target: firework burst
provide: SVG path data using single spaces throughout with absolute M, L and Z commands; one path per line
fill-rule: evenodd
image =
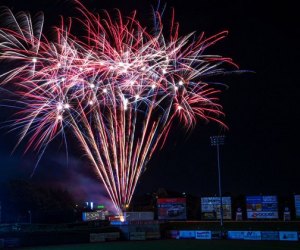
M 1 88 L 13 92 L 12 103 L 19 107 L 16 118 L 11 125 L 13 129 L 21 129 L 19 142 L 25 139 L 29 142 L 25 150 L 32 149 L 42 154 L 49 143 L 59 135 L 66 139 L 66 131 L 77 139 L 83 151 L 103 183 L 119 215 L 130 202 L 139 178 L 149 160 L 157 147 L 163 145 L 175 119 L 188 129 L 194 126 L 198 120 L 213 120 L 225 126 L 219 119 L 223 114 L 216 95 L 220 92 L 204 81 L 207 77 L 225 72 L 224 64 L 235 65 L 230 58 L 204 54 L 205 49 L 226 36 L 226 30 L 207 39 L 203 33 L 197 38 L 192 34 L 183 37 L 179 36 L 178 27 L 173 18 L 169 34 L 166 37 L 159 12 L 154 12 L 155 26 L 152 33 L 136 19 L 136 11 L 130 17 L 123 17 L 119 11 L 113 19 L 107 12 L 96 14 L 89 11 L 80 2 L 76 1 L 80 15 L 76 18 L 63 20 L 60 25 L 54 28 L 55 36 L 50 39 L 43 32 L 43 14 L 33 20 L 28 13 L 22 12 L 15 15 L 8 9 L 4 10 L 2 16 L 6 21 L 0 29 L 0 60 L 7 70 L 0 75 Z M 76 32 L 81 27 L 80 33 L 85 32 L 84 36 L 77 36 L 72 30 L 72 22 L 77 22 Z

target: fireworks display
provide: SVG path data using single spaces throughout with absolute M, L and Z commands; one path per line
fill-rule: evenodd
M 62 19 L 61 24 L 53 29 L 51 38 L 43 33 L 43 14 L 31 19 L 30 14 L 23 12 L 14 15 L 9 9 L 2 10 L 2 22 L 0 29 L 0 59 L 2 67 L 0 78 L 1 89 L 13 94 L 10 102 L 12 106 L 19 108 L 15 120 L 11 122 L 12 129 L 21 131 L 19 141 L 28 140 L 26 150 L 31 149 L 42 155 L 48 144 L 60 134 L 66 143 L 69 136 L 74 137 L 95 171 L 103 183 L 117 211 L 120 216 L 130 202 L 139 178 L 149 160 L 157 148 L 163 145 L 175 119 L 187 129 L 193 127 L 198 120 L 213 120 L 225 126 L 218 118 L 223 115 L 217 96 L 219 91 L 205 81 L 210 76 L 225 73 L 224 63 L 236 66 L 230 58 L 204 54 L 205 49 L 226 36 L 226 31 L 207 38 L 203 33 L 196 37 L 194 33 L 180 38 L 173 14 L 170 27 L 164 29 L 159 12 L 154 13 L 154 26 L 149 28 L 142 26 L 136 18 L 136 11 L 130 17 L 123 17 L 119 11 L 112 17 L 106 12 L 96 14 L 89 11 L 77 0 L 79 17 Z

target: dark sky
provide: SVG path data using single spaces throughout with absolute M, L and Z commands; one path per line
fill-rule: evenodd
M 180 34 L 184 35 L 194 31 L 205 31 L 208 36 L 224 30 L 229 30 L 229 36 L 212 48 L 211 52 L 233 58 L 241 69 L 256 72 L 224 76 L 221 80 L 230 87 L 223 92 L 221 99 L 226 114 L 225 121 L 229 127 L 229 131 L 222 130 L 214 124 L 198 124 L 194 130 L 187 134 L 180 128 L 173 131 L 164 149 L 155 154 L 137 188 L 137 193 L 144 193 L 162 187 L 182 192 L 190 192 L 196 195 L 212 195 L 217 193 L 217 179 L 216 150 L 209 145 L 209 136 L 217 134 L 226 133 L 226 142 L 221 151 L 223 191 L 235 194 L 285 194 L 300 193 L 299 143 L 298 128 L 300 90 L 298 80 L 300 47 L 300 26 L 298 10 L 293 1 L 272 1 L 229 0 L 225 1 L 209 0 L 186 0 L 182 1 L 167 1 L 168 7 L 174 7 L 180 26 Z M 77 162 L 75 167 L 72 163 L 67 164 L 62 152 L 53 147 L 45 155 L 32 180 L 46 180 L 50 183 L 66 183 L 75 172 L 83 178 L 92 180 L 87 164 L 82 162 L 80 155 L 70 153 L 73 160 Z M 0 131 L 0 182 L 14 178 L 28 178 L 36 161 L 31 153 L 22 157 L 22 150 L 10 155 L 18 136 L 5 134 L 5 130 Z M 0 5 L 6 5 L 16 10 L 45 11 L 46 26 L 59 23 L 59 15 L 73 15 L 72 1 L 0 0 Z M 151 5 L 156 5 L 156 1 L 84 0 L 85 4 L 94 10 L 119 8 L 124 14 L 128 14 L 136 8 L 143 23 L 149 23 L 151 19 Z M 78 164 L 87 170 L 78 170 Z M 5 118 L 2 111 L 1 120 Z

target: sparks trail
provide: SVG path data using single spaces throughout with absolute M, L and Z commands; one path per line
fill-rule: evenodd
M 1 25 L 0 32 L 0 59 L 2 64 L 6 63 L 7 72 L 1 72 L 0 80 L 2 89 L 9 89 L 14 93 L 12 103 L 20 108 L 16 120 L 11 125 L 13 129 L 21 129 L 19 142 L 28 139 L 26 150 L 31 148 L 42 154 L 48 144 L 59 135 L 66 136 L 65 130 L 71 131 L 80 143 L 81 148 L 105 186 L 110 197 L 119 215 L 130 202 L 139 178 L 149 160 L 157 147 L 164 144 L 174 120 L 178 119 L 187 129 L 193 127 L 199 119 L 207 121 L 212 120 L 225 126 L 219 118 L 223 113 L 217 97 L 219 91 L 205 81 L 208 76 L 225 73 L 224 64 L 236 66 L 230 59 L 215 55 L 205 55 L 204 50 L 226 36 L 226 30 L 207 39 L 203 32 L 196 40 L 191 34 L 180 38 L 173 16 L 170 34 L 166 38 L 159 12 L 154 14 L 156 31 L 151 34 L 146 27 L 142 26 L 136 18 L 135 11 L 130 17 L 123 17 L 119 11 L 114 18 L 106 12 L 100 15 L 90 12 L 77 0 L 80 16 L 62 23 L 54 28 L 55 34 L 54 38 L 48 38 L 43 32 L 43 14 L 31 22 L 30 14 L 22 12 L 14 15 L 7 8 L 3 15 L 6 22 Z M 72 22 L 79 22 L 82 31 L 87 33 L 83 36 L 77 36 L 72 31 Z

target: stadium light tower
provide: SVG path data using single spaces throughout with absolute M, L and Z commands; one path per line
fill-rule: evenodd
M 219 149 L 221 145 L 224 145 L 225 137 L 224 135 L 220 135 L 220 136 L 210 136 L 211 146 L 216 146 L 217 150 L 217 157 L 218 175 L 219 195 L 220 199 L 220 224 L 222 228 L 223 226 L 223 206 L 222 195 L 221 178 L 220 160 L 220 154 Z

